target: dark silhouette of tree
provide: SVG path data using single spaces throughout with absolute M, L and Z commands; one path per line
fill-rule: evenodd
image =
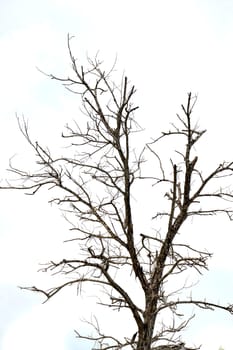
M 64 288 L 75 284 L 81 289 L 90 284 L 99 292 L 98 286 L 102 286 L 104 293 L 102 304 L 118 311 L 126 310 L 135 323 L 135 333 L 125 334 L 119 339 L 112 335 L 105 334 L 100 328 L 97 320 L 91 323 L 95 330 L 92 336 L 76 333 L 79 338 L 94 340 L 94 349 L 119 349 L 128 348 L 140 350 L 168 350 L 188 349 L 181 338 L 181 334 L 192 318 L 181 314 L 180 308 L 190 306 L 206 310 L 223 309 L 233 314 L 233 305 L 222 305 L 202 299 L 196 299 L 186 293 L 188 286 L 184 283 L 178 292 L 177 284 L 172 291 L 167 283 L 193 271 L 201 274 L 208 266 L 209 252 L 189 245 L 189 226 L 194 218 L 222 214 L 226 214 L 231 221 L 233 212 L 229 205 L 229 201 L 233 200 L 233 193 L 228 187 L 224 188 L 224 181 L 233 175 L 233 162 L 221 162 L 205 176 L 199 166 L 199 162 L 195 147 L 205 131 L 199 129 L 193 117 L 193 111 L 197 98 L 189 92 L 186 104 L 181 106 L 181 111 L 171 129 L 145 144 L 141 150 L 137 146 L 137 138 L 141 129 L 135 118 L 136 107 L 133 102 L 135 90 L 125 75 L 119 85 L 111 79 L 112 70 L 106 73 L 97 57 L 93 60 L 88 59 L 88 68 L 81 66 L 72 53 L 69 36 L 68 45 L 73 74 L 65 79 L 50 74 L 49 77 L 63 83 L 65 87 L 75 93 L 82 103 L 82 120 L 67 126 L 62 136 L 70 145 L 69 156 L 54 157 L 49 150 L 31 139 L 25 120 L 19 121 L 21 131 L 34 151 L 37 170 L 31 171 L 19 169 L 10 164 L 10 171 L 16 175 L 19 182 L 7 184 L 1 188 L 21 189 L 33 195 L 43 188 L 48 188 L 53 193 L 51 200 L 62 208 L 76 235 L 73 239 L 78 246 L 77 257 L 65 257 L 60 261 L 50 261 L 44 270 L 59 273 L 65 277 L 63 282 L 47 291 L 37 287 L 26 287 L 32 291 L 43 293 L 46 299 L 50 299 Z M 152 221 L 156 230 L 141 232 L 135 225 L 134 198 L 140 195 L 145 183 L 151 183 L 151 191 L 146 195 L 152 206 L 158 207 L 161 200 L 161 211 L 155 211 Z M 175 152 L 171 158 L 165 159 L 163 152 L 159 154 L 159 149 L 165 149 L 171 138 Z M 128 292 L 129 284 L 135 285 L 143 297 L 138 301 L 137 293 Z M 163 318 L 164 314 L 169 315 L 165 322 Z M 177 150 L 174 142 L 182 147 Z M 143 223 L 143 212 L 140 219 Z

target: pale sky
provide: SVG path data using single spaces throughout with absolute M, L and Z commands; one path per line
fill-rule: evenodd
M 77 117 L 79 103 L 63 87 L 39 73 L 36 67 L 49 73 L 65 75 L 69 67 L 66 39 L 68 32 L 76 37 L 73 43 L 75 53 L 85 62 L 86 54 L 94 55 L 98 49 L 108 68 L 118 55 L 119 80 L 123 69 L 137 88 L 135 103 L 139 104 L 138 120 L 148 131 L 149 136 L 158 136 L 175 117 L 181 103 L 185 102 L 187 92 L 198 93 L 198 102 L 195 112 L 200 125 L 209 131 L 201 142 L 203 161 L 211 169 L 223 160 L 232 160 L 233 88 L 233 0 L 117 0 L 39 0 L 0 0 L 0 115 L 1 177 L 5 176 L 9 158 L 16 153 L 16 161 L 28 166 L 31 155 L 17 128 L 15 112 L 28 118 L 33 138 L 56 149 L 59 144 L 59 137 L 65 123 Z M 49 303 L 42 304 L 42 297 L 18 290 L 17 285 L 52 284 L 52 278 L 38 272 L 39 264 L 62 254 L 66 248 L 63 243 L 69 228 L 57 209 L 47 205 L 48 194 L 44 192 L 35 197 L 25 196 L 21 193 L 1 192 L 0 217 L 0 350 L 52 350 L 88 349 L 87 344 L 76 345 L 73 328 L 86 329 L 78 320 L 92 311 L 95 306 L 94 300 L 77 299 L 75 290 L 67 290 Z M 210 251 L 214 252 L 209 271 L 203 277 L 197 290 L 200 296 L 209 296 L 214 301 L 233 302 L 232 224 L 221 218 L 213 218 L 213 227 L 206 226 L 196 235 Z M 202 350 L 217 350 L 221 345 L 226 350 L 232 350 L 232 340 L 233 317 L 221 312 L 211 313 L 200 312 L 188 331 L 186 338 L 193 344 L 203 344 Z

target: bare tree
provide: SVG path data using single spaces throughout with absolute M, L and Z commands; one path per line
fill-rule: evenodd
M 35 286 L 26 289 L 43 293 L 47 301 L 67 286 L 76 285 L 81 288 L 90 283 L 99 292 L 98 286 L 102 286 L 105 294 L 102 304 L 118 311 L 127 310 L 135 323 L 135 333 L 125 334 L 119 339 L 112 335 L 105 334 L 100 328 L 98 321 L 91 323 L 96 332 L 92 336 L 75 333 L 80 338 L 94 340 L 94 349 L 121 349 L 126 347 L 139 350 L 188 349 L 181 338 L 182 332 L 192 318 L 181 314 L 180 308 L 184 306 L 193 306 L 206 310 L 223 309 L 233 314 L 233 305 L 222 305 L 205 300 L 196 300 L 186 293 L 187 286 L 184 282 L 179 295 L 177 284 L 175 290 L 169 288 L 167 282 L 174 277 L 184 276 L 194 271 L 200 274 L 208 267 L 208 258 L 212 255 L 204 250 L 189 245 L 187 236 L 190 220 L 195 217 L 225 214 L 232 220 L 233 210 L 224 205 L 233 199 L 233 192 L 223 186 L 225 179 L 233 175 L 233 162 L 224 162 L 218 165 L 205 176 L 200 168 L 195 146 L 204 133 L 193 120 L 193 109 L 197 98 L 189 92 L 187 100 L 171 129 L 144 145 L 141 150 L 131 144 L 141 130 L 135 119 L 136 106 L 132 102 L 135 90 L 125 75 L 119 85 L 111 80 L 111 73 L 103 70 L 101 62 L 96 58 L 88 61 L 87 70 L 73 56 L 68 37 L 68 46 L 72 67 L 72 75 L 66 78 L 49 75 L 50 78 L 61 82 L 82 100 L 82 121 L 72 126 L 68 125 L 62 136 L 71 146 L 68 150 L 72 156 L 54 157 L 49 150 L 31 139 L 27 124 L 24 120 L 19 123 L 21 131 L 35 152 L 37 169 L 33 172 L 16 168 L 10 163 L 10 169 L 18 178 L 18 184 L 9 183 L 1 188 L 21 189 L 33 195 L 43 188 L 54 189 L 54 194 L 50 201 L 58 204 L 71 224 L 71 231 L 77 233 L 73 239 L 80 247 L 76 257 L 65 257 L 60 261 L 50 261 L 44 271 L 56 271 L 65 277 L 64 282 L 46 291 Z M 144 182 L 150 182 L 156 191 L 148 193 L 148 202 L 151 195 L 154 202 L 159 205 L 158 192 L 164 198 L 165 206 L 153 215 L 152 222 L 161 228 L 151 232 L 140 232 L 135 225 L 134 205 L 132 199 L 137 197 L 137 183 L 142 191 Z M 160 141 L 167 143 L 171 137 L 182 142 L 181 149 L 177 149 L 174 158 L 167 163 L 163 155 L 158 153 Z M 142 296 L 139 301 L 136 294 L 127 290 L 130 283 L 136 285 Z M 148 168 L 146 160 L 152 161 Z

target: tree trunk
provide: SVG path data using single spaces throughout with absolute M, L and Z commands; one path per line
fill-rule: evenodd
M 156 316 L 156 308 L 157 302 L 156 298 L 153 298 L 153 293 L 149 293 L 149 295 L 147 295 L 146 302 L 146 306 L 144 314 L 144 321 L 143 328 L 141 332 L 139 332 L 139 337 L 136 350 L 149 350 L 151 349 L 153 336 L 155 322 Z
M 136 350 L 149 350 L 151 349 L 153 332 L 154 326 L 154 322 L 150 322 L 148 323 L 144 323 L 144 325 L 143 330 L 141 334 L 139 334 L 139 337 Z

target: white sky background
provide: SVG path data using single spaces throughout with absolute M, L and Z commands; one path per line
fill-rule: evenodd
M 119 1 L 83 0 L 70 1 L 48 0 L 32 1 L 0 0 L 0 7 L 0 153 L 1 161 L 0 168 L 3 175 L 9 159 L 14 153 L 27 155 L 28 149 L 17 128 L 15 112 L 29 119 L 33 137 L 54 148 L 58 145 L 60 132 L 66 122 L 80 115 L 78 111 L 78 102 L 57 83 L 50 81 L 36 70 L 36 66 L 49 73 L 65 75 L 69 64 L 65 37 L 69 32 L 77 37 L 73 43 L 79 56 L 84 59 L 87 51 L 91 57 L 98 49 L 108 67 L 118 55 L 119 79 L 123 68 L 138 89 L 135 102 L 141 106 L 138 114 L 139 122 L 150 130 L 150 136 L 157 136 L 175 116 L 189 91 L 199 94 L 195 113 L 202 127 L 209 130 L 201 142 L 203 161 L 210 169 L 223 160 L 232 160 L 233 76 L 233 2 L 225 0 L 177 0 L 163 1 L 151 0 L 139 1 L 123 0 Z M 37 274 L 38 264 L 62 253 L 67 249 L 62 243 L 69 228 L 57 210 L 46 205 L 47 193 L 42 193 L 35 197 L 24 196 L 20 193 L 1 192 L 0 215 L 0 350 L 22 349 L 65 350 L 78 348 L 73 339 L 72 329 L 77 328 L 79 315 L 85 314 L 84 301 L 77 301 L 74 289 L 42 306 L 40 297 L 18 290 L 16 286 L 52 282 L 48 276 Z M 197 235 L 209 249 L 215 253 L 210 265 L 211 269 L 204 277 L 199 286 L 199 295 L 210 295 L 214 301 L 231 302 L 233 293 L 232 234 L 233 228 L 231 223 L 218 218 L 213 220 L 213 227 L 206 226 Z M 221 345 L 227 350 L 231 350 L 233 319 L 222 313 L 207 313 L 201 312 L 186 338 L 197 344 L 201 342 L 204 350 L 217 349 Z M 23 162 L 25 157 L 17 157 Z M 93 304 L 88 302 L 90 310 Z

